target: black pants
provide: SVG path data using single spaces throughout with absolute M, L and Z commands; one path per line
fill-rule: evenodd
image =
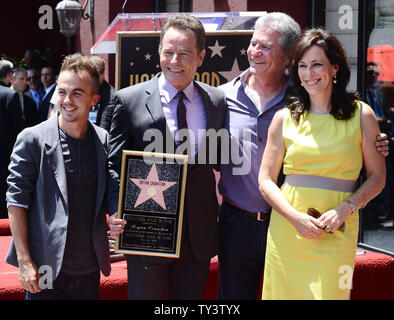
M 25 300 L 97 300 L 99 296 L 100 276 L 100 271 L 96 271 L 85 275 L 71 275 L 60 273 L 53 283 L 53 289 L 46 289 L 38 293 L 34 293 L 26 292 L 25 296 Z
M 168 300 L 195 300 L 202 299 L 204 294 L 205 286 L 209 271 L 210 259 L 203 261 L 194 260 L 188 240 L 182 241 L 181 252 L 181 258 L 172 260 L 174 262 L 150 264 L 146 263 L 145 257 L 141 256 L 127 255 L 128 277 L 128 298 L 131 300 L 159 300 L 163 299 L 165 293 Z
M 220 245 L 218 258 L 219 262 L 219 282 L 218 295 L 220 300 L 254 300 L 259 299 L 258 295 L 261 276 L 264 267 L 266 247 L 266 241 L 269 221 L 259 221 L 247 215 L 242 211 L 225 203 L 221 206 L 219 221 Z

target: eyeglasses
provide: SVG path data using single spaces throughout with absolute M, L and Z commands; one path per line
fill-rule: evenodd
M 381 74 L 377 71 L 372 70 L 368 70 L 367 72 L 369 75 L 378 76 Z
M 39 79 L 39 75 L 35 75 L 33 76 L 27 77 L 27 81 L 29 81 Z

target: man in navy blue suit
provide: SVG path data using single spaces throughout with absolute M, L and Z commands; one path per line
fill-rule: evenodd
M 38 113 L 39 113 L 38 118 L 39 122 L 45 121 L 48 117 L 48 115 L 50 107 L 52 95 L 53 95 L 56 88 L 56 74 L 54 68 L 51 66 L 46 66 L 42 68 L 41 73 L 41 81 L 43 85 L 45 92 L 41 102 L 39 106 Z

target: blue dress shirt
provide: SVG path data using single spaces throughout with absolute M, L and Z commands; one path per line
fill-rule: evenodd
M 38 111 L 41 102 L 45 93 L 42 89 L 37 90 L 37 91 L 30 89 L 30 90 L 32 97 L 36 104 L 37 109 Z
M 259 112 L 252 97 L 248 92 L 246 81 L 249 75 L 249 70 L 247 70 L 230 82 L 219 87 L 225 92 L 228 105 L 228 116 L 226 122 L 226 127 L 230 132 L 230 138 L 231 144 L 228 164 L 224 164 L 223 157 L 220 167 L 220 171 L 221 177 L 219 183 L 219 190 L 223 197 L 223 200 L 241 209 L 253 212 L 264 211 L 270 209 L 269 205 L 263 198 L 260 193 L 258 183 L 258 176 L 263 153 L 266 145 L 268 128 L 275 113 L 286 105 L 285 95 L 288 85 L 284 88 L 271 100 L 262 108 L 262 112 Z

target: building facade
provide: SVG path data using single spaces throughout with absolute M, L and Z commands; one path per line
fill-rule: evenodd
M 321 26 L 331 31 L 340 39 L 346 50 L 351 68 L 351 80 L 348 89 L 354 92 L 358 91 L 364 100 L 371 104 L 380 120 L 381 130 L 387 133 L 390 138 L 394 136 L 394 126 L 391 122 L 394 118 L 394 0 L 274 0 L 148 0 L 144 1 L 130 0 L 87 0 L 94 2 L 93 21 L 81 19 L 78 32 L 71 40 L 71 45 L 68 49 L 66 40 L 59 32 L 59 26 L 55 10 L 58 0 L 31 0 L 28 7 L 23 7 L 21 0 L 7 3 L 7 14 L 2 14 L 2 46 L 0 54 L 20 60 L 27 49 L 36 49 L 52 63 L 59 65 L 69 50 L 73 52 L 79 51 L 90 56 L 91 49 L 122 9 L 126 13 L 181 12 L 211 12 L 282 11 L 292 16 L 302 27 Z M 394 157 L 390 155 L 387 159 L 388 176 L 385 190 L 379 197 L 371 202 L 361 215 L 360 234 L 360 244 L 394 254 L 394 199 L 392 184 L 392 164 Z M 105 78 L 114 85 L 115 81 L 115 54 L 103 55 L 107 63 Z M 86 0 L 78 0 L 83 5 Z

